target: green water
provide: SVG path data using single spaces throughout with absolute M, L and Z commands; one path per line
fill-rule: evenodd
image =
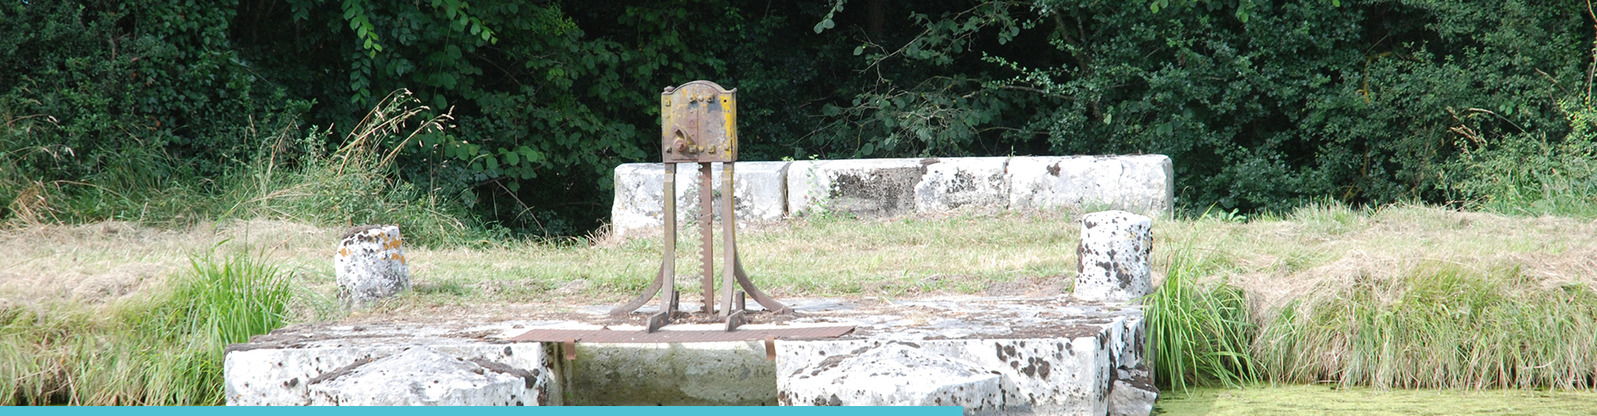
M 1245 389 L 1190 389 L 1186 392 L 1176 391 L 1162 392 L 1155 408 L 1155 414 L 1176 416 L 1183 415 L 1590 415 L 1597 414 L 1597 391 L 1486 390 L 1482 391 L 1452 390 L 1423 390 L 1348 388 L 1308 385 L 1253 386 Z

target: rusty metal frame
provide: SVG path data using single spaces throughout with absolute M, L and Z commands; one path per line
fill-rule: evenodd
M 712 82 L 700 80 L 662 91 L 662 160 L 665 166 L 664 190 L 664 240 L 662 266 L 652 282 L 638 297 L 613 309 L 610 314 L 618 316 L 632 313 L 662 291 L 660 312 L 649 317 L 647 331 L 651 333 L 670 323 L 677 310 L 679 294 L 675 289 L 676 219 L 676 164 L 681 163 L 698 163 L 700 250 L 703 303 L 700 313 L 715 314 L 726 320 L 726 331 L 732 331 L 745 322 L 744 295 L 752 297 L 768 310 L 781 314 L 791 314 L 792 309 L 773 299 L 755 287 L 745 271 L 736 248 L 736 223 L 734 195 L 734 171 L 737 154 L 736 89 L 727 90 Z M 713 245 L 715 208 L 712 163 L 723 163 L 720 212 L 723 228 L 723 280 L 719 297 L 715 289 Z

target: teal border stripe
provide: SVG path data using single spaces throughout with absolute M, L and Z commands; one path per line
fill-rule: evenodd
M 301 407 L 295 408 L 273 407 L 83 407 L 51 406 L 47 407 L 11 407 L 0 409 L 0 413 L 12 416 L 269 416 L 435 416 L 464 413 L 473 416 L 521 416 L 536 415 L 559 416 L 692 416 L 725 415 L 729 412 L 754 416 L 962 416 L 962 407 L 954 406 L 920 407 L 702 407 L 698 406 L 642 407 L 479 407 L 457 408 L 417 407 Z

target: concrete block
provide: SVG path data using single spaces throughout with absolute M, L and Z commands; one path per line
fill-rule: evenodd
M 915 208 L 915 188 L 932 159 L 859 159 L 855 160 L 799 161 L 790 165 L 787 179 L 789 215 L 795 216 L 807 213 L 833 212 L 880 218 L 912 213 Z
M 1009 186 L 1006 169 L 1010 157 L 977 157 L 973 158 L 938 158 L 936 163 L 927 164 L 925 173 L 915 187 L 916 211 L 924 213 L 943 212 L 961 208 L 973 208 L 991 210 L 1002 210 L 1008 206 Z
M 1114 416 L 1145 416 L 1151 414 L 1153 406 L 1159 394 L 1159 389 L 1152 384 L 1151 374 L 1145 368 L 1137 369 L 1127 369 L 1123 368 L 1117 370 L 1117 375 L 1112 385 L 1108 403 L 1109 415 Z
M 443 354 L 473 362 L 480 366 L 499 368 L 500 372 L 523 372 L 533 377 L 524 394 L 518 395 L 526 405 L 559 405 L 561 397 L 552 366 L 541 343 L 498 344 L 475 339 L 458 338 L 451 332 L 428 328 L 372 328 L 353 326 L 349 327 L 300 327 L 275 331 L 271 334 L 255 337 L 250 343 L 229 345 L 224 356 L 223 379 L 226 404 L 252 406 L 311 405 L 309 385 L 318 377 L 397 354 L 411 348 L 424 347 Z
M 309 405 L 406 406 L 500 406 L 536 404 L 536 397 L 527 397 L 529 388 L 534 386 L 536 378 L 531 373 L 486 361 L 471 361 L 438 352 L 426 347 L 414 347 L 368 363 L 364 361 L 311 379 L 308 383 Z
M 1127 302 L 1151 293 L 1151 253 L 1152 249 L 1151 218 L 1123 211 L 1104 211 L 1084 215 L 1081 220 L 1082 227 L 1081 238 L 1078 248 L 1078 269 L 1074 289 L 1074 296 L 1082 300 L 1106 302 Z
M 665 166 L 659 163 L 632 163 L 618 166 L 615 170 L 615 197 L 612 207 L 612 231 L 616 236 L 625 237 L 658 233 L 664 223 L 663 214 L 664 205 L 663 192 Z M 786 217 L 786 191 L 785 184 L 789 162 L 738 162 L 734 164 L 734 202 L 739 224 L 759 224 L 779 221 Z M 678 224 L 683 226 L 697 220 L 699 214 L 698 191 L 700 184 L 697 164 L 678 164 L 675 178 Z M 723 164 L 712 164 L 712 184 L 717 194 L 722 186 Z M 721 204 L 718 194 L 714 203 Z M 717 210 L 715 217 L 719 220 L 720 214 Z
M 1174 189 L 1172 165 L 1168 157 L 1161 155 L 1129 156 L 1014 157 L 1008 163 L 1010 209 L 1118 209 L 1154 215 L 1167 215 L 1173 207 Z
M 1112 351 L 1113 345 L 1126 341 L 1109 329 L 1124 325 L 1125 317 L 1117 317 L 1102 325 L 1099 331 L 1059 338 L 999 339 L 918 339 L 911 341 L 918 346 L 921 354 L 962 360 L 984 372 L 999 376 L 998 384 L 1003 397 L 997 409 L 966 406 L 967 413 L 979 414 L 992 412 L 1079 415 L 1104 415 L 1108 410 L 1108 400 L 1118 357 Z M 849 392 L 839 384 L 830 391 L 820 388 L 824 383 L 798 378 L 832 366 L 849 358 L 835 359 L 831 357 L 856 355 L 892 342 L 880 338 L 830 341 L 790 341 L 777 343 L 777 365 L 778 399 L 785 405 L 815 404 L 818 400 L 831 404 L 831 394 L 837 394 L 840 402 Z M 897 385 L 905 385 L 921 375 L 907 375 L 906 379 L 896 381 Z M 884 380 L 877 384 L 890 384 Z
M 701 343 L 651 344 L 619 344 L 577 343 L 577 359 L 569 363 L 569 384 L 566 389 L 571 405 L 622 405 L 645 406 L 672 405 L 721 405 L 742 406 L 775 405 L 776 390 L 775 365 L 766 359 L 763 342 L 707 342 Z
M 410 280 L 399 228 L 391 225 L 374 225 L 351 228 L 344 235 L 334 258 L 336 278 L 339 290 L 338 296 L 348 307 L 360 307 L 410 289 Z
M 939 354 L 925 352 L 918 342 L 894 341 L 858 349 L 846 354 L 829 356 L 788 376 L 788 382 L 778 397 L 782 405 L 851 406 L 963 406 L 966 414 L 985 414 L 997 412 L 1003 405 L 1003 393 L 999 375 L 965 361 Z

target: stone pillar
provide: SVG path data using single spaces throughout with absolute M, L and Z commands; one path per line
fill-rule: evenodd
M 1150 267 L 1152 244 L 1151 221 L 1149 217 L 1122 211 L 1104 211 L 1083 215 L 1082 220 L 1081 242 L 1078 248 L 1078 272 L 1075 283 L 1074 296 L 1080 300 L 1110 302 L 1123 302 L 1135 299 L 1150 293 L 1151 287 Z
M 360 307 L 381 299 L 409 290 L 410 280 L 398 227 L 389 225 L 369 225 L 352 228 L 344 236 L 334 260 L 340 299 L 349 307 Z

